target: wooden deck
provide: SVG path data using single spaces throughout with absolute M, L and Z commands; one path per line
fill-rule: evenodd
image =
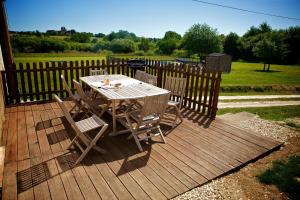
M 162 144 L 154 141 L 150 144 L 143 144 L 144 152 L 140 153 L 133 140 L 127 140 L 126 135 L 114 137 L 106 136 L 98 145 L 108 150 L 108 154 L 102 155 L 92 151 L 81 165 L 71 168 L 72 163 L 75 153 L 71 153 L 65 150 L 70 141 L 71 130 L 59 119 L 54 119 L 63 115 L 56 103 L 41 104 L 6 108 L 6 119 L 3 130 L 3 145 L 6 145 L 6 151 L 3 190 L 3 199 L 110 199 L 166 199 L 174 197 L 217 177 L 229 172 L 272 150 L 281 144 L 272 140 L 231 126 L 218 119 L 211 121 L 189 110 L 183 110 L 186 120 L 173 130 L 167 126 L 163 126 L 166 136 L 167 144 Z

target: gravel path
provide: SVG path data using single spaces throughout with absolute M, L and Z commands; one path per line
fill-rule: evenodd
M 255 168 L 256 162 L 255 163 L 251 163 L 246 166 L 239 171 L 233 173 L 226 176 L 212 181 L 204 185 L 194 189 L 179 196 L 173 199 L 176 200 L 180 200 L 201 199 L 205 200 L 234 199 L 238 200 L 243 199 L 281 199 L 284 197 L 278 196 L 278 193 L 273 194 L 268 190 L 265 189 L 261 184 L 256 181 L 252 181 L 256 178 L 251 177 L 253 172 Z M 241 127 L 249 130 L 254 131 L 259 134 L 269 137 L 281 142 L 287 143 L 288 137 L 299 135 L 296 131 L 279 125 L 277 123 L 264 120 L 257 116 L 250 119 L 241 121 L 239 125 Z M 244 190 L 249 186 L 244 187 L 245 183 L 241 181 L 243 178 L 247 180 L 246 184 L 252 184 L 254 185 L 249 185 L 250 188 L 258 188 L 263 191 L 263 196 L 259 193 L 251 195 L 251 189 L 250 194 L 251 198 L 249 198 L 249 191 Z M 246 176 L 248 175 L 251 174 L 250 178 Z M 257 167 L 261 170 L 261 166 Z M 269 160 L 268 163 L 272 163 Z M 261 161 L 257 161 L 258 163 Z

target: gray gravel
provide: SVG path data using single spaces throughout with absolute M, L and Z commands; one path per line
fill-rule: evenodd
M 238 182 L 238 181 L 233 178 L 233 174 L 228 175 L 212 181 L 202 186 L 198 187 L 179 196 L 173 199 L 175 200 L 200 199 L 206 200 L 233 199 L 237 200 L 242 199 L 247 199 L 243 192 L 243 191 Z M 265 120 L 258 117 L 253 117 L 253 118 L 246 120 L 240 122 L 239 126 L 248 130 L 254 131 L 259 134 L 269 137 L 280 142 L 287 142 L 287 138 L 296 134 L 300 134 L 295 131 L 277 124 L 277 123 Z M 250 163 L 248 166 L 252 164 Z

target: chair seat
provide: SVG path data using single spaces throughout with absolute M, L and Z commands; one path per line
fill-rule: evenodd
M 96 99 L 92 99 L 90 102 L 90 104 L 94 105 L 92 106 L 97 106 L 105 104 L 108 104 L 108 100 L 104 98 L 94 98 Z
M 75 123 L 75 124 L 81 132 L 87 132 L 97 128 L 101 127 L 105 124 L 107 124 L 97 116 L 96 115 L 92 115 L 92 116 L 86 119 L 76 122 Z
M 137 110 L 132 112 L 131 111 L 130 115 L 134 120 L 138 121 L 138 119 L 139 119 L 141 115 L 140 116 L 141 111 L 139 110 Z M 159 117 L 152 115 L 148 115 L 149 116 L 145 116 L 143 119 L 144 123 L 145 122 L 149 120 L 150 120 L 154 121 L 159 119 Z
M 180 102 L 169 100 L 168 102 L 168 106 L 175 106 L 179 105 Z
M 79 94 L 74 94 L 72 97 L 74 100 L 79 102 L 81 99 Z

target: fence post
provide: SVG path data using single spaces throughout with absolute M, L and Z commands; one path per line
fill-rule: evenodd
M 214 119 L 216 117 L 217 109 L 218 111 L 217 105 L 218 107 L 219 94 L 221 79 L 222 72 L 220 71 L 218 71 L 217 74 L 217 78 L 215 80 L 215 84 L 214 91 L 213 100 L 212 109 L 211 113 L 210 118 Z
M 158 87 L 162 87 L 163 83 L 162 85 L 163 75 L 163 66 L 162 66 L 160 61 L 156 61 L 158 62 L 155 62 L 155 66 L 157 69 L 157 81 Z
M 5 105 L 8 105 L 10 103 L 9 100 L 7 91 L 7 87 L 6 83 L 7 85 L 6 76 L 6 71 L 1 71 L 2 81 L 4 94 L 5 100 Z

